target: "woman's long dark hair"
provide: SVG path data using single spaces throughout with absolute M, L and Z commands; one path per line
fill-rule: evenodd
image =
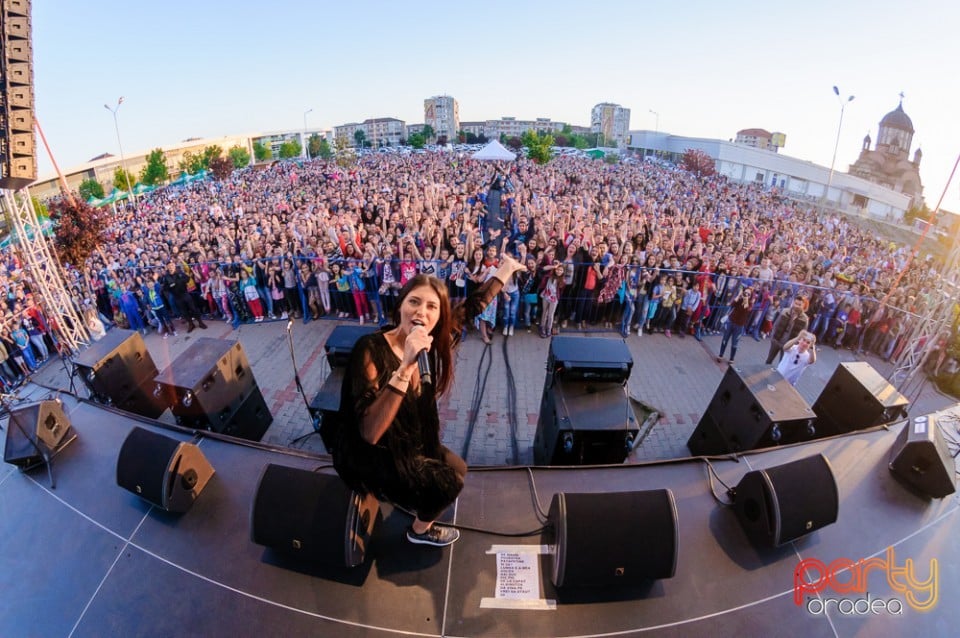
M 461 325 L 455 325 L 447 287 L 444 282 L 430 275 L 419 274 L 406 282 L 399 293 L 399 297 L 396 307 L 393 312 L 393 320 L 395 325 L 400 325 L 400 309 L 405 299 L 414 289 L 425 286 L 430 287 L 437 295 L 439 299 L 440 316 L 431 333 L 433 339 L 431 354 L 436 366 L 436 380 L 434 386 L 435 396 L 440 397 L 450 386 L 453 379 L 452 351 L 453 347 L 453 332 L 455 328 L 459 337 Z

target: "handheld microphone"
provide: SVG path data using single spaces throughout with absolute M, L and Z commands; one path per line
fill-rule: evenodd
M 432 385 L 432 377 L 429 365 L 428 353 L 427 349 L 422 349 L 417 356 L 418 369 L 420 377 L 421 383 Z

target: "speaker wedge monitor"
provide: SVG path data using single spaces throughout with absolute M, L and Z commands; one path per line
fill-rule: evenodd
M 910 401 L 882 376 L 868 362 L 846 362 L 840 363 L 814 403 L 813 410 L 817 416 L 817 437 L 830 436 L 890 423 L 906 416 Z
M 157 368 L 140 332 L 113 328 L 103 339 L 96 342 L 76 356 L 74 361 L 80 378 L 89 390 L 91 397 L 102 403 L 108 403 L 118 408 L 151 418 L 158 418 L 167 407 L 162 398 L 152 395 L 153 380 L 157 373 Z
M 942 412 L 915 418 L 904 425 L 891 451 L 889 468 L 893 475 L 912 490 L 928 497 L 943 498 L 956 492 L 956 460 L 951 456 L 937 419 Z
M 251 541 L 270 548 L 288 556 L 336 567 L 355 567 L 362 564 L 379 510 L 379 501 L 371 494 L 362 495 L 352 490 L 335 475 L 318 473 L 302 469 L 268 463 L 261 475 L 251 510 Z
M 548 514 L 548 526 L 551 531 L 551 581 L 556 588 L 627 586 L 673 577 L 676 570 L 678 551 L 678 525 L 676 505 L 672 492 L 666 489 L 643 491 L 604 493 L 559 493 L 554 495 Z
M 6 429 L 6 440 L 4 450 L 4 462 L 23 468 L 28 468 L 44 460 L 44 454 L 56 451 L 67 436 L 71 429 L 71 422 L 64 412 L 62 403 L 58 400 L 45 400 L 34 404 L 16 407 L 11 410 Z
M 744 476 L 734 490 L 733 505 L 738 520 L 753 543 L 760 546 L 778 547 L 835 522 L 838 516 L 839 502 L 839 493 L 835 477 L 829 462 L 821 453 L 778 466 L 749 472 Z
M 814 438 L 816 415 L 798 391 L 785 380 L 781 374 L 769 366 L 761 364 L 749 365 L 736 364 L 728 368 L 707 408 L 687 443 L 692 455 L 715 455 L 733 453 Z
M 377 326 L 367 326 L 339 325 L 334 328 L 324 344 L 324 348 L 328 362 L 332 369 L 346 367 L 356 342 L 362 337 L 378 330 Z
M 155 433 L 136 426 L 127 437 L 121 447 L 117 462 L 116 475 L 118 485 L 156 506 L 167 511 L 180 513 L 187 512 L 214 474 L 214 469 L 196 445 Z

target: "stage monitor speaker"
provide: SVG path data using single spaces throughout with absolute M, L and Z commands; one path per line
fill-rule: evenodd
M 816 416 L 799 392 L 785 380 L 779 372 L 767 365 L 733 365 L 729 366 L 704 414 L 687 443 L 691 453 L 697 456 L 725 454 L 773 446 L 779 443 L 794 442 L 813 437 Z
M 327 452 L 332 454 L 338 442 L 339 431 L 336 422 L 341 401 L 342 387 L 345 372 L 345 368 L 333 367 L 310 405 L 310 412 L 315 418 L 319 417 L 320 425 L 319 431 Z
M 634 585 L 652 580 L 670 578 L 675 574 L 678 551 L 678 524 L 676 506 L 672 492 L 667 489 L 645 491 L 602 493 L 560 493 L 554 495 L 548 514 L 548 525 L 552 531 L 551 580 L 555 587 L 612 586 Z
M 348 364 L 351 353 L 357 341 L 362 337 L 378 330 L 376 326 L 337 325 L 333 330 L 325 342 L 324 347 L 329 365 L 333 368 L 345 368 Z
M 268 464 L 261 475 L 251 511 L 251 538 L 253 542 L 306 561 L 341 567 L 355 567 L 362 564 L 379 510 L 379 503 L 372 494 L 362 495 L 351 490 L 337 476 L 273 464 Z
M 273 417 L 258 386 L 255 386 L 232 414 L 226 420 L 223 424 L 214 429 L 221 433 L 240 438 L 253 441 L 260 441 L 273 421 Z
M 949 452 L 948 447 L 941 431 L 936 415 L 918 417 L 905 424 L 892 449 L 889 464 L 890 471 L 901 481 L 915 491 L 928 497 L 943 498 L 956 492 L 956 462 Z
M 838 516 L 839 494 L 837 485 L 830 463 L 821 453 L 768 469 L 751 471 L 744 476 L 734 490 L 734 511 L 748 536 L 756 545 L 778 547 L 835 522 Z
M 198 338 L 166 368 L 155 377 L 155 394 L 163 397 L 180 424 L 190 427 L 206 427 L 219 432 L 257 387 L 253 372 L 240 342 L 209 338 Z
M 4 0 L 0 9 L 0 52 L 3 56 L 0 78 L 0 188 L 16 190 L 26 187 L 35 180 L 37 175 L 33 118 L 34 107 L 31 88 L 33 84 L 30 3 L 26 0 Z
M 52 452 L 58 447 L 71 429 L 71 422 L 64 412 L 62 403 L 58 400 L 45 400 L 35 404 L 15 407 L 11 409 L 6 429 L 6 438 L 4 450 L 4 462 L 26 468 L 43 461 L 43 452 Z
M 817 437 L 831 436 L 881 425 L 906 417 L 910 401 L 899 392 L 867 362 L 840 363 L 813 405 L 813 409 L 817 416 Z
M 158 416 L 167 408 L 161 397 L 152 396 L 153 380 L 157 373 L 157 368 L 139 331 L 113 329 L 74 358 L 77 372 L 94 399 L 153 418 Z
M 632 406 L 624 386 L 618 383 L 600 383 L 561 380 L 544 390 L 534 444 L 534 462 L 539 465 L 583 465 L 623 463 L 630 451 L 639 432 Z
M 187 512 L 214 474 L 214 469 L 197 446 L 155 433 L 136 426 L 126 438 L 120 450 L 116 467 L 117 484 L 154 505 L 167 511 L 180 513 Z
M 558 381 L 584 381 L 596 383 L 626 383 L 632 371 L 633 361 L 630 351 L 623 339 L 558 336 L 551 339 L 547 363 L 547 388 Z

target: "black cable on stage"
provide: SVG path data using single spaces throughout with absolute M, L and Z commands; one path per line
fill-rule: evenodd
M 525 537 L 534 536 L 541 533 L 550 527 L 547 524 L 538 528 L 530 530 L 515 532 L 509 532 L 494 530 L 466 525 L 436 521 L 435 524 L 450 528 L 490 535 L 506 537 Z M 417 518 L 415 513 L 401 506 L 391 503 L 392 507 L 412 518 Z
M 485 389 L 488 377 L 492 364 L 492 349 L 490 344 L 486 344 L 483 349 L 477 368 L 477 376 L 470 410 L 473 414 L 469 417 L 467 428 L 466 437 L 463 445 L 461 457 L 466 461 L 468 456 L 470 444 L 471 444 L 475 426 L 479 416 L 480 406 Z M 486 359 L 487 366 L 486 369 L 481 375 L 481 369 Z
M 506 371 L 507 389 L 507 413 L 510 430 L 511 447 L 512 457 L 511 461 L 513 465 L 519 465 L 519 459 L 518 426 L 517 407 L 517 393 L 515 379 L 510 362 L 507 347 L 507 339 L 504 339 L 502 348 Z
M 531 496 L 533 500 L 536 514 L 541 523 L 547 523 L 549 517 L 547 513 L 543 511 L 539 498 L 536 487 L 533 472 L 531 468 L 527 466 L 527 470 L 531 492 Z
M 707 475 L 711 496 L 721 505 L 729 507 L 733 505 L 732 500 L 735 494 L 735 490 L 729 486 L 721 479 L 708 459 L 704 458 L 701 458 L 707 469 Z M 716 492 L 714 483 L 714 479 L 726 488 L 728 497 L 732 499 L 728 502 L 721 499 Z

